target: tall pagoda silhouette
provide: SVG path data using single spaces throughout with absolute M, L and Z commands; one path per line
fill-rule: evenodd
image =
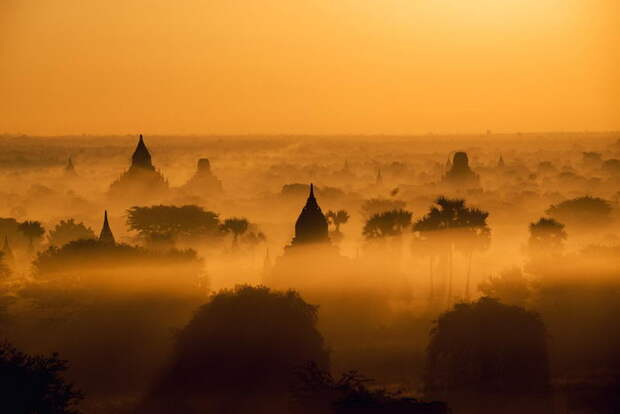
M 210 195 L 219 194 L 223 193 L 223 187 L 221 181 L 212 173 L 210 162 L 208 158 L 200 158 L 197 163 L 197 169 L 195 173 L 182 188 L 195 193 L 206 193 Z
M 134 152 L 131 158 L 131 164 L 129 168 L 121 177 L 111 184 L 109 192 L 110 198 L 117 200 L 127 201 L 131 203 L 136 202 L 147 202 L 156 200 L 166 194 L 169 189 L 168 183 L 157 169 L 153 166 L 150 153 L 145 143 L 142 135 L 140 135 L 138 143 Z
M 311 184 L 308 198 L 295 224 L 295 235 L 290 246 L 296 246 L 320 243 L 329 243 L 328 230 L 328 222 L 316 200 L 314 193 L 314 189 L 313 184 Z
M 99 242 L 110 245 L 114 245 L 115 243 L 115 239 L 109 225 L 107 211 L 107 209 L 104 213 L 104 220 L 100 234 L 99 238 Z
M 295 234 L 291 242 L 284 250 L 284 254 L 276 259 L 271 269 L 263 270 L 263 282 L 269 286 L 280 289 L 294 288 L 305 293 L 322 290 L 336 278 L 345 278 L 355 273 L 351 268 L 349 259 L 340 255 L 337 247 L 331 243 L 328 234 L 328 222 L 319 205 L 315 196 L 313 184 L 311 184 L 307 200 L 295 223 Z

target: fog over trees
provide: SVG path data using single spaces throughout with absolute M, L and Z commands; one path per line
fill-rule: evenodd
M 0 135 L 0 341 L 1 413 L 202 413 L 206 412 L 318 414 L 343 413 L 610 414 L 620 411 L 620 334 L 616 328 L 620 315 L 620 176 L 615 166 L 620 158 L 620 136 L 614 133 L 488 134 L 466 136 L 300 137 L 228 136 L 94 136 L 46 138 Z

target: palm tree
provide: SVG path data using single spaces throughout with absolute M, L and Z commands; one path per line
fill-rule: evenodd
M 453 262 L 453 252 L 455 248 L 467 253 L 469 260 L 465 296 L 469 296 L 469 284 L 471 265 L 471 259 L 474 250 L 481 250 L 487 248 L 490 240 L 490 230 L 486 223 L 488 213 L 478 209 L 466 207 L 464 199 L 450 199 L 443 197 L 439 197 L 431 208 L 428 214 L 416 222 L 412 230 L 420 235 L 418 236 L 444 247 L 444 255 L 447 255 L 448 271 L 447 299 L 449 303 L 452 296 Z
M 233 246 L 234 248 L 237 244 L 239 236 L 243 235 L 248 229 L 249 223 L 247 219 L 243 218 L 237 218 L 233 217 L 225 220 L 222 226 L 224 231 L 233 233 Z
M 429 301 L 434 300 L 435 291 L 434 268 L 434 264 L 437 254 L 437 246 L 435 246 L 433 239 L 422 233 L 414 231 L 412 246 L 412 251 L 414 255 L 424 256 L 429 259 Z
M 33 250 L 34 241 L 41 238 L 45 232 L 45 230 L 42 225 L 39 221 L 25 221 L 19 224 L 18 229 L 24 236 L 28 238 L 29 242 L 29 248 Z
M 483 251 L 489 248 L 490 244 L 490 229 L 485 221 L 490 213 L 474 208 L 465 208 L 462 214 L 461 219 L 459 236 L 456 247 L 468 257 L 468 267 L 466 279 L 465 295 L 465 299 L 469 301 L 470 283 L 472 258 L 475 251 Z
M 326 213 L 326 217 L 329 223 L 334 225 L 335 229 L 334 233 L 340 235 L 340 225 L 347 223 L 350 217 L 347 211 L 342 209 L 335 212 L 332 210 L 330 210 Z

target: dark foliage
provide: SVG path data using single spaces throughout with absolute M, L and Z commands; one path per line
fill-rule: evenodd
M 174 265 L 185 264 L 194 262 L 200 263 L 194 250 L 170 250 L 166 252 L 156 252 L 137 247 L 124 244 L 110 244 L 101 242 L 96 239 L 83 239 L 81 240 L 73 241 L 59 248 L 54 246 L 49 247 L 46 251 L 40 252 L 33 264 L 36 275 L 40 277 L 54 277 L 72 274 L 76 272 L 87 273 L 91 271 L 100 269 L 105 270 L 126 266 L 137 265 Z
M 455 409 L 473 405 L 479 412 L 488 412 L 481 407 L 492 405 L 492 400 L 527 398 L 544 399 L 549 389 L 549 378 L 545 327 L 538 314 L 516 306 L 507 306 L 492 298 L 482 298 L 477 302 L 456 304 L 454 308 L 440 316 L 431 332 L 431 338 L 428 348 L 426 380 L 426 392 L 429 397 L 447 401 Z M 504 412 L 496 407 L 494 412 Z
M 397 210 L 392 210 L 373 215 L 366 223 L 363 229 L 363 235 L 368 239 L 378 239 L 402 234 L 403 230 L 411 225 L 412 213 L 406 210 L 399 209 Z
M 19 351 L 7 342 L 0 344 L 0 411 L 9 414 L 71 414 L 78 413 L 75 407 L 82 398 L 82 394 L 74 389 L 73 385 L 65 382 L 61 375 L 68 369 L 67 361 L 59 359 L 57 353 L 48 357 L 42 356 L 30 356 Z
M 278 408 L 286 405 L 288 389 L 293 378 L 294 368 L 310 361 L 324 368 L 328 366 L 328 353 L 324 346 L 322 337 L 316 328 L 317 316 L 317 307 L 308 304 L 295 292 L 274 292 L 264 287 L 240 286 L 231 291 L 225 290 L 213 296 L 210 301 L 199 309 L 190 323 L 179 333 L 174 354 L 169 368 L 153 389 L 148 402 L 149 410 L 158 409 L 163 412 L 204 412 L 210 409 L 216 412 L 276 412 Z
M 600 198 L 586 196 L 564 201 L 556 205 L 552 205 L 546 212 L 551 217 L 570 226 L 583 230 L 590 230 L 604 226 L 610 222 L 612 208 L 609 202 Z
M 425 403 L 402 395 L 398 392 L 390 392 L 381 388 L 370 388 L 369 384 L 373 382 L 354 371 L 344 373 L 339 379 L 334 379 L 330 373 L 321 369 L 314 364 L 308 364 L 296 371 L 296 380 L 292 389 L 291 412 L 297 414 L 377 414 L 381 413 L 390 414 L 447 414 L 448 410 L 445 404 L 438 402 Z
M 130 229 L 139 232 L 141 236 L 166 235 L 174 238 L 179 237 L 207 236 L 217 234 L 219 230 L 220 222 L 217 214 L 194 205 L 174 206 L 156 205 L 158 206 L 144 207 L 134 206 L 128 210 L 127 224 Z
M 94 232 L 91 228 L 87 227 L 82 223 L 75 223 L 74 219 L 72 218 L 68 220 L 61 220 L 49 233 L 48 238 L 49 244 L 59 247 L 64 245 L 72 241 L 83 239 L 93 239 L 96 237 Z

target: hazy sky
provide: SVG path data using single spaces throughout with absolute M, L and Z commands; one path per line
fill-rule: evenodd
M 620 0 L 0 0 L 0 132 L 39 134 L 123 133 L 401 133 L 557 130 L 620 130 Z

